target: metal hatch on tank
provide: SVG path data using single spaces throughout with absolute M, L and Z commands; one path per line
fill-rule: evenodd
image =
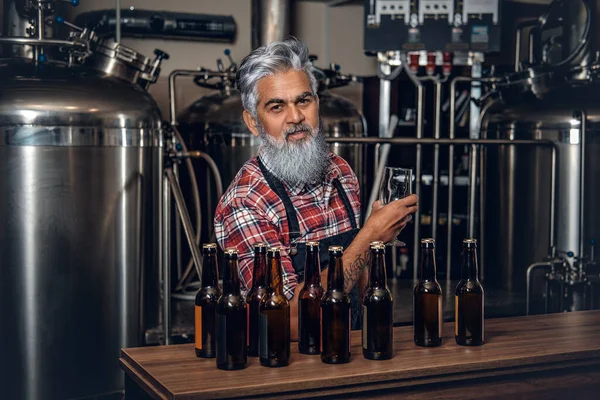
M 124 389 L 123 375 L 117 363 L 121 347 L 142 346 L 145 326 L 158 323 L 158 265 L 163 123 L 159 108 L 146 89 L 158 76 L 164 53 L 152 60 L 121 44 L 95 38 L 93 32 L 81 29 L 66 40 L 50 39 L 43 36 L 45 19 L 53 12 L 53 1 L 28 1 L 30 14 L 14 13 L 12 17 L 35 21 L 34 28 L 40 32 L 32 37 L 25 32 L 13 32 L 0 38 L 0 43 L 9 47 L 30 47 L 32 51 L 3 53 L 0 64 L 0 212 L 3 222 L 0 232 L 0 322 L 0 370 L 11 372 L 3 383 L 2 393 L 6 398 L 31 400 L 93 397 Z M 5 10 L 15 5 L 13 1 L 5 0 Z M 56 57 L 56 49 L 61 49 L 66 57 Z
M 177 114 L 177 124 L 182 135 L 190 150 L 206 151 L 215 161 L 222 176 L 223 188 L 226 189 L 238 171 L 246 161 L 257 154 L 260 144 L 260 139 L 254 137 L 247 128 L 242 119 L 243 108 L 240 95 L 235 86 L 235 74 L 237 67 L 226 50 L 225 54 L 229 57 L 231 65 L 225 69 L 221 60 L 217 61 L 218 71 L 200 69 L 193 80 L 199 86 L 218 91 L 202 97 Z M 320 115 L 325 135 L 329 137 L 366 137 L 366 124 L 362 115 L 353 103 L 341 96 L 332 93 L 331 89 L 352 84 L 358 81 L 357 77 L 344 75 L 339 72 L 339 67 L 333 65 L 331 69 L 314 69 L 319 83 Z M 351 144 L 331 143 L 331 151 L 347 160 L 362 184 L 364 180 L 364 153 L 361 145 Z M 203 209 L 204 232 L 212 232 L 212 218 L 218 199 L 215 195 L 214 184 L 208 180 L 206 190 L 209 195 Z M 201 182 L 207 173 L 200 164 L 196 163 L 196 175 Z M 182 185 L 186 185 L 186 178 L 181 178 Z M 202 234 L 208 240 L 211 236 Z M 314 63 L 317 57 L 311 57 Z

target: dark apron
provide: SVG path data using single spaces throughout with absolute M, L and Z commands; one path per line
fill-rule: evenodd
M 298 284 L 304 283 L 304 270 L 306 255 L 306 244 L 296 242 L 301 237 L 301 233 L 296 211 L 290 198 L 282 182 L 271 173 L 267 169 L 258 157 L 258 164 L 269 186 L 278 196 L 283 202 L 287 215 L 290 239 L 290 249 L 289 254 L 298 280 Z M 354 239 L 359 230 L 356 224 L 355 215 L 349 199 L 342 186 L 339 179 L 335 178 L 332 183 L 339 194 L 343 203 L 351 223 L 352 229 L 346 232 L 325 238 L 319 240 L 321 271 L 328 267 L 329 258 L 329 254 L 328 250 L 329 246 L 342 246 L 346 249 Z M 359 299 L 357 285 L 355 285 L 349 295 L 351 301 L 352 311 L 352 330 L 358 330 L 362 329 L 362 308 Z

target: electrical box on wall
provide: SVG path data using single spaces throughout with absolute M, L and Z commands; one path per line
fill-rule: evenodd
M 388 51 L 415 51 L 419 50 L 460 52 L 467 51 L 486 52 L 500 52 L 500 0 L 365 0 L 365 21 L 364 52 L 373 54 Z

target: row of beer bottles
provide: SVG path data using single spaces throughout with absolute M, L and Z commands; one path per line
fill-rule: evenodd
M 202 273 L 202 286 L 196 297 L 196 354 L 200 357 L 217 357 L 217 367 L 224 369 L 244 368 L 248 356 L 260 356 L 261 364 L 267 366 L 288 366 L 290 353 L 290 307 L 284 293 L 279 248 L 267 249 L 266 244 L 256 244 L 252 287 L 245 302 L 240 293 L 236 249 L 225 249 L 226 263 L 222 294 L 218 285 L 215 244 L 207 244 L 203 246 L 204 258 Z M 324 291 L 320 283 L 319 242 L 308 242 L 305 269 L 305 281 L 298 300 L 299 352 L 307 354 L 321 354 L 322 361 L 328 363 L 341 363 L 350 361 L 350 336 L 351 310 L 350 299 L 344 290 L 343 247 L 335 246 L 329 247 L 328 291 Z M 375 241 L 371 246 L 370 282 L 363 297 L 363 356 L 369 359 L 390 359 L 393 351 L 393 299 L 387 284 L 385 270 L 385 244 Z M 440 346 L 442 339 L 442 291 L 437 282 L 433 239 L 422 239 L 422 259 L 420 279 L 414 291 L 414 341 L 419 346 Z M 476 240 L 465 239 L 463 243 L 463 262 L 462 279 L 456 290 L 455 332 L 456 342 L 463 345 L 483 344 L 483 289 L 477 279 Z
M 218 285 L 215 244 L 207 244 L 203 246 L 204 260 L 202 272 L 202 286 L 196 295 L 195 308 L 195 350 L 198 357 L 211 358 L 216 356 L 218 369 L 240 369 L 246 366 L 248 355 L 259 356 L 261 365 L 272 367 L 287 366 L 290 360 L 290 306 L 283 290 L 281 259 L 279 248 L 272 248 L 267 251 L 267 244 L 260 243 L 255 246 L 255 262 L 253 276 L 253 285 L 245 300 L 241 297 L 237 265 L 237 249 L 225 249 L 225 265 L 222 293 Z M 328 280 L 328 291 L 317 299 L 322 310 L 316 312 L 312 329 L 319 331 L 316 337 L 331 338 L 323 343 L 322 361 L 332 363 L 339 362 L 338 347 L 342 346 L 349 355 L 350 347 L 350 300 L 344 292 L 343 266 L 341 260 L 343 247 L 333 246 L 328 249 L 331 257 Z M 340 309 L 346 310 L 341 314 L 348 318 L 341 327 L 339 316 Z M 318 260 L 318 242 L 310 248 L 316 251 Z M 322 318 L 333 323 L 319 324 Z M 347 332 L 342 340 L 337 340 L 343 332 Z

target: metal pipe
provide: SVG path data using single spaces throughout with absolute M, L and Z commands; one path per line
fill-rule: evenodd
M 44 5 L 43 1 L 39 0 L 37 2 L 37 27 L 36 36 L 39 42 L 44 38 L 44 32 L 45 28 L 44 23 Z M 39 46 L 34 46 L 34 59 L 33 61 L 36 65 L 40 58 L 43 53 L 43 47 Z
M 409 68 L 405 68 L 407 75 L 417 89 L 417 111 L 416 134 L 416 140 L 422 139 L 424 126 L 425 94 L 424 85 Z M 418 266 L 420 251 L 419 230 L 420 232 L 420 211 L 415 212 L 414 225 L 413 250 L 413 280 L 418 280 Z M 415 192 L 419 197 L 421 194 L 422 149 L 420 142 L 416 142 L 416 162 L 415 185 Z M 400 56 L 402 65 L 408 66 L 408 62 L 405 53 L 401 53 Z
M 379 195 L 379 187 L 383 178 L 385 168 L 389 154 L 390 148 L 390 144 L 384 144 L 381 149 L 377 162 L 377 167 L 372 189 L 369 201 L 367 208 L 367 216 L 370 215 L 372 208 L 372 204 L 378 199 Z M 392 138 L 395 130 L 398 124 L 398 117 L 394 114 L 392 114 L 388 126 L 388 130 L 385 134 L 384 138 Z
M 282 41 L 289 35 L 290 31 L 292 11 L 291 10 L 291 0 L 252 0 L 251 5 L 251 40 L 252 50 L 274 41 Z
M 86 49 L 87 47 L 86 43 L 80 42 L 70 41 L 51 39 L 43 39 L 19 37 L 0 37 L 0 44 L 28 45 L 49 46 L 58 46 L 75 47 L 83 49 Z
M 529 47 L 528 52 L 529 64 L 533 64 L 534 62 L 534 38 L 533 40 L 534 34 L 534 29 L 531 29 L 529 33 L 529 40 L 528 45 Z
M 218 198 L 222 197 L 223 191 L 223 187 L 221 178 L 216 164 L 212 158 L 205 153 L 200 151 L 190 151 L 180 154 L 185 157 L 200 158 L 204 159 L 213 173 L 215 179 L 216 193 Z M 182 289 L 186 283 L 190 274 L 193 270 L 194 263 L 192 258 L 187 266 L 185 270 L 179 279 L 179 281 L 176 286 L 176 291 Z M 200 235 L 197 236 L 196 244 L 199 245 L 199 241 Z
M 121 39 L 121 9 L 120 0 L 115 0 L 116 15 L 115 26 L 115 40 L 117 44 L 120 43 Z
M 171 290 L 170 283 L 171 267 L 170 242 L 171 238 L 170 233 L 171 221 L 171 193 L 169 185 L 168 176 L 165 174 L 162 179 L 163 180 L 162 189 L 162 249 L 163 247 L 162 257 L 163 271 L 162 269 L 163 291 L 163 328 L 165 345 L 171 345 L 171 303 L 170 299 Z
M 486 161 L 486 148 L 482 148 L 479 159 L 480 166 L 479 173 L 480 178 L 479 187 L 479 210 L 480 216 L 479 220 L 480 224 L 479 239 L 479 259 L 480 257 L 479 267 L 480 279 L 484 281 L 485 277 L 485 213 L 486 173 L 485 165 Z M 480 114 L 477 122 L 477 126 L 480 133 L 480 136 L 483 135 L 483 139 L 487 139 L 487 127 L 483 130 L 483 122 L 485 117 L 491 108 L 501 100 L 499 99 L 494 99 L 486 104 L 483 108 Z
M 448 280 L 450 279 L 452 256 L 452 239 L 453 235 L 452 231 L 453 209 L 454 181 L 454 148 L 451 144 L 449 148 L 448 183 L 448 204 L 447 219 L 448 223 L 447 236 L 446 269 L 446 275 Z M 455 77 L 450 84 L 450 105 L 449 140 L 455 140 L 456 96 L 456 84 L 459 82 L 471 82 L 475 80 L 482 82 L 487 82 L 491 83 L 497 81 L 497 78 L 483 78 L 461 77 Z
M 520 72 L 520 60 L 521 42 L 522 30 L 527 27 L 531 27 L 538 24 L 538 20 L 536 19 L 534 20 L 526 21 L 518 24 L 516 29 L 515 50 L 515 60 L 514 62 L 515 72 Z M 531 33 L 529 36 L 529 42 L 528 46 L 531 53 Z M 531 60 L 528 61 L 531 62 Z
M 477 183 L 477 164 L 478 150 L 477 145 L 471 145 L 470 157 L 469 176 L 469 188 L 468 211 L 469 214 L 468 219 L 468 230 L 467 234 L 469 238 L 475 238 L 475 211 L 476 191 L 475 187 Z
M 579 224 L 580 222 L 579 231 L 579 255 L 580 261 L 584 256 L 585 249 L 584 244 L 584 238 L 585 232 L 584 228 L 585 224 L 585 214 L 584 210 L 585 202 L 585 167 L 586 127 L 586 122 L 587 116 L 584 110 L 579 110 L 580 128 L 580 185 Z
M 181 189 L 173 171 L 170 167 L 165 168 L 165 173 L 169 182 L 180 218 L 183 225 L 184 232 L 188 241 L 194 262 L 196 266 L 196 272 L 198 273 L 198 277 L 201 277 L 202 256 L 198 245 L 196 245 L 194 240 L 195 238 L 194 230 L 185 202 Z
M 391 88 L 391 81 L 386 79 L 380 79 L 380 85 L 379 108 L 379 137 L 385 137 L 387 133 L 388 129 L 390 116 Z M 389 71 L 389 64 L 387 68 Z
M 387 143 L 395 145 L 433 145 L 437 144 L 442 145 L 478 145 L 491 146 L 514 145 L 549 146 L 556 146 L 553 140 L 546 139 L 529 139 L 525 140 L 495 139 L 456 139 L 442 138 L 438 139 L 430 138 L 423 138 L 419 139 L 415 138 L 397 137 L 390 138 L 368 137 L 341 137 L 337 138 L 329 137 L 324 139 L 327 142 L 346 143 L 365 144 L 385 144 Z
M 550 219 L 550 227 L 549 232 L 550 238 L 549 237 L 550 249 L 550 254 L 552 258 L 556 258 L 556 250 L 555 227 L 555 212 L 556 192 L 557 170 L 557 152 L 556 147 L 552 147 L 551 166 L 551 188 Z
M 439 143 L 434 146 L 433 184 L 432 224 L 432 238 L 437 241 L 438 215 L 438 206 L 439 184 Z M 442 83 L 438 81 L 435 84 L 435 106 L 434 129 L 434 139 L 440 139 L 441 113 Z
M 540 268 L 544 268 L 551 269 L 553 263 L 549 262 L 542 262 L 540 263 L 536 263 L 532 264 L 527 268 L 526 279 L 526 315 L 529 315 L 530 307 L 530 294 L 531 278 L 531 274 L 535 269 Z
M 415 282 L 418 278 L 418 265 L 420 250 L 419 232 L 420 230 L 420 211 L 415 212 L 414 225 L 413 259 L 413 279 Z M 423 125 L 425 102 L 424 86 L 420 83 L 417 87 L 417 126 L 416 139 L 422 139 L 423 133 Z M 416 155 L 415 193 L 420 197 L 421 193 L 422 153 L 421 144 L 417 144 Z

